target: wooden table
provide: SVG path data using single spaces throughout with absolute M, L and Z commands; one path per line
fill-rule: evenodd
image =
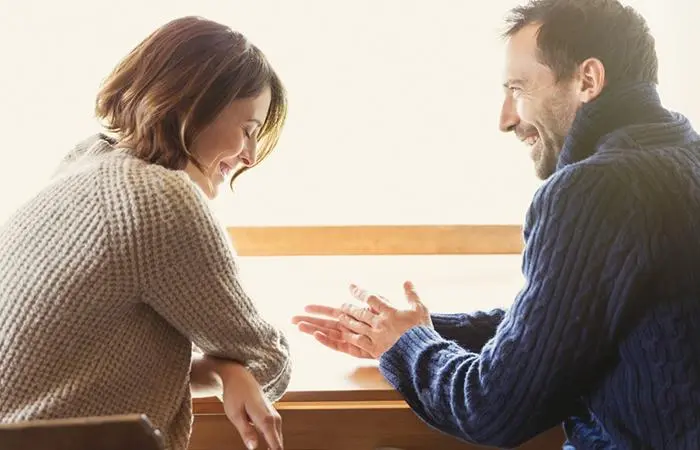
M 441 434 L 424 425 L 410 410 L 399 395 L 380 375 L 375 361 L 357 359 L 331 351 L 320 345 L 309 336 L 301 334 L 289 322 L 290 316 L 303 312 L 303 305 L 309 303 L 340 304 L 351 299 L 347 290 L 348 283 L 354 282 L 381 293 L 397 303 L 403 301 L 401 283 L 406 279 L 413 280 L 420 295 L 433 312 L 460 312 L 509 306 L 521 285 L 520 256 L 478 256 L 440 255 L 436 256 L 359 256 L 242 258 L 241 266 L 244 285 L 256 300 L 263 314 L 286 331 L 292 348 L 294 368 L 289 390 L 277 406 L 284 419 L 285 448 L 293 450 L 371 450 L 382 448 L 451 450 L 477 448 Z M 216 399 L 199 399 L 194 402 L 195 419 L 191 450 L 244 449 L 234 429 L 225 418 L 220 402 Z M 561 448 L 563 436 L 560 430 L 556 429 L 533 440 L 522 448 L 543 450 Z

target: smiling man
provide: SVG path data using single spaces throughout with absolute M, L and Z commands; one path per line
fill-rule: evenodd
M 307 314 L 293 318 L 302 331 L 313 334 L 322 344 L 355 356 L 379 359 L 381 372 L 426 423 L 463 440 L 502 447 L 514 447 L 557 424 L 563 422 L 569 449 L 696 449 L 700 443 L 700 226 L 700 137 L 685 117 L 662 107 L 657 91 L 657 62 L 654 40 L 642 16 L 614 0 L 538 0 L 513 10 L 507 33 L 505 96 L 499 127 L 529 144 L 537 175 L 546 181 L 534 197 L 525 221 L 524 286 L 509 310 L 451 315 L 430 314 L 411 284 L 404 285 L 410 308 L 398 309 L 385 299 L 353 286 L 352 294 L 368 306 L 307 306 Z
M 547 50 L 538 47 L 538 36 L 543 36 L 542 41 L 544 46 L 566 45 L 564 43 L 548 42 L 547 33 L 553 34 L 561 24 L 551 23 L 545 28 L 537 22 L 516 22 L 511 29 L 506 49 L 506 78 L 504 83 L 505 97 L 500 120 L 501 131 L 508 132 L 513 131 L 518 138 L 530 146 L 537 176 L 546 180 L 555 170 L 559 154 L 564 146 L 565 140 L 570 131 L 578 109 L 598 96 L 605 83 L 611 81 L 614 68 L 605 66 L 601 59 L 591 58 L 583 61 L 578 69 L 581 76 L 579 83 L 574 83 L 572 68 L 558 69 L 547 65 Z M 652 43 L 650 35 L 635 55 L 639 55 L 638 72 L 628 78 L 655 83 L 657 65 Z M 617 61 L 624 55 L 611 55 L 609 59 Z M 559 57 L 552 54 L 551 59 Z M 556 47 L 548 51 L 555 51 Z

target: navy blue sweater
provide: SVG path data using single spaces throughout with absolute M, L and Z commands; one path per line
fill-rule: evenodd
M 403 395 L 413 410 L 429 425 L 469 442 L 511 448 L 562 422 L 568 438 L 568 449 L 700 449 L 700 149 L 699 138 L 685 117 L 662 108 L 655 86 L 641 84 L 606 89 L 601 96 L 579 110 L 558 162 L 557 170 L 536 193 L 525 220 L 523 270 L 526 282 L 510 309 L 488 313 L 432 316 L 435 328 L 417 327 L 410 330 L 379 360 L 382 374 Z

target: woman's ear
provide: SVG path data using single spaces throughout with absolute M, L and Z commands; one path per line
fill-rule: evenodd
M 598 97 L 602 91 L 606 83 L 605 74 L 605 68 L 602 62 L 596 58 L 589 58 L 581 63 L 579 67 L 580 87 L 579 97 L 582 103 L 587 103 Z

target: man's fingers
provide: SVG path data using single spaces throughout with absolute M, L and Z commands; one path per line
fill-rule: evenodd
M 331 329 L 319 326 L 315 324 L 307 322 L 300 322 L 296 325 L 300 331 L 307 334 L 314 335 L 314 333 L 319 332 L 323 333 L 327 335 L 332 339 L 337 340 L 341 340 L 342 338 L 341 332 L 337 329 Z
M 341 313 L 340 309 L 324 305 L 312 304 L 305 306 L 304 311 L 310 314 L 321 315 L 330 317 L 337 318 Z
M 271 407 L 261 407 L 260 412 L 254 412 L 250 413 L 253 423 L 263 436 L 270 450 L 282 450 L 283 448 L 281 428 L 281 416 Z
M 362 335 L 345 331 L 341 333 L 343 341 L 355 346 L 364 351 L 371 354 L 372 348 L 372 343 L 369 337 Z
M 409 303 L 414 304 L 422 304 L 422 303 L 415 289 L 415 287 L 411 281 L 406 281 L 403 286 L 406 297 Z
M 367 323 L 356 320 L 352 316 L 348 315 L 343 315 L 340 319 L 340 323 L 348 330 L 359 334 L 366 335 L 370 333 L 372 329 Z
M 361 288 L 354 284 L 350 284 L 350 290 L 351 294 L 358 300 L 368 305 L 375 312 L 380 313 L 387 312 L 392 309 L 391 305 L 382 297 L 378 295 L 371 294 L 366 290 Z
M 372 355 L 366 351 L 363 350 L 357 347 L 352 347 L 354 348 L 356 353 L 357 354 L 353 355 L 359 358 L 373 359 Z
M 354 284 L 350 284 L 350 291 L 351 295 L 361 302 L 365 303 L 368 296 L 369 296 L 369 292 L 362 288 Z
M 258 436 L 255 429 L 251 423 L 247 413 L 242 409 L 233 414 L 228 415 L 229 420 L 237 430 L 247 449 L 255 449 L 258 445 Z
M 349 349 L 343 344 L 345 344 L 342 340 L 342 335 L 340 339 L 335 339 L 331 338 L 326 334 L 322 332 L 316 332 L 312 334 L 316 340 L 323 345 L 335 351 L 346 353 L 353 355 L 347 351 Z
M 369 353 L 352 344 L 348 343 L 343 340 L 336 340 L 332 339 L 320 332 L 314 333 L 314 336 L 319 343 L 333 350 L 359 358 L 365 358 L 370 359 L 373 357 Z
M 372 357 L 369 353 L 361 349 L 360 348 L 348 343 L 342 343 L 341 345 L 345 348 L 344 352 L 358 358 L 366 358 L 371 359 Z
M 336 329 L 340 326 L 338 320 L 334 319 L 328 319 L 319 317 L 304 315 L 299 315 L 292 317 L 292 324 L 298 324 L 303 322 L 313 324 L 320 327 L 331 329 Z
M 375 295 L 371 295 L 367 297 L 366 303 L 371 307 L 371 309 L 380 313 L 386 313 L 392 310 L 394 308 L 390 304 L 385 301 L 382 297 Z
M 352 304 L 346 303 L 341 306 L 342 313 L 339 317 L 341 323 L 347 327 L 346 321 L 348 320 L 348 316 L 356 321 L 358 321 L 373 327 L 375 315 L 373 312 L 366 308 L 359 307 Z

